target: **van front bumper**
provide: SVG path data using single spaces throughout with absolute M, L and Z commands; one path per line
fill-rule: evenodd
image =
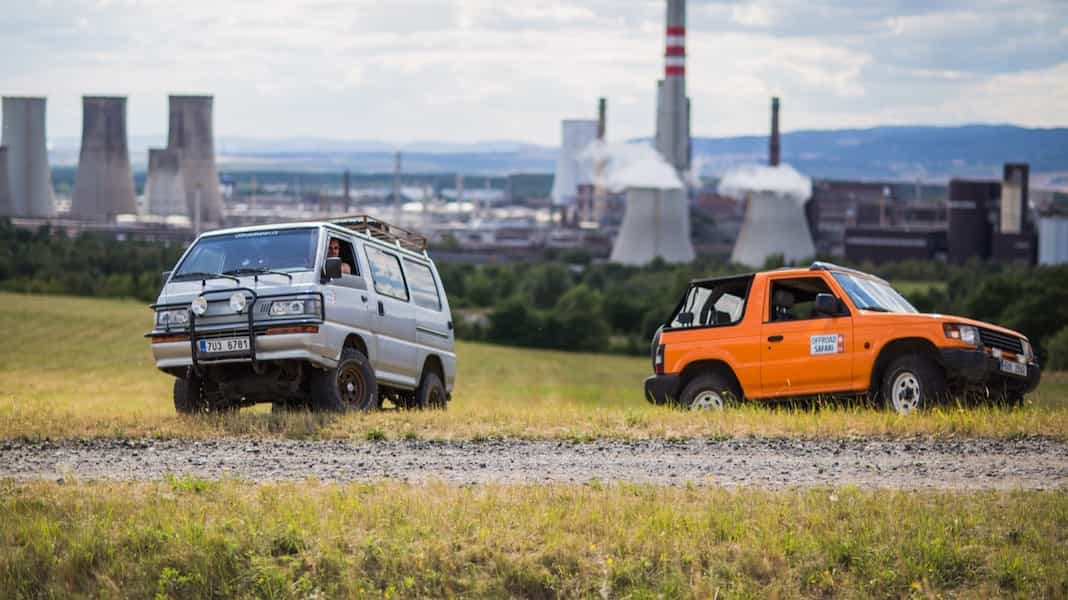
M 1037 388 L 1041 378 L 1040 366 L 1035 362 L 1026 363 L 1026 376 L 1005 371 L 1001 367 L 1001 360 L 988 355 L 982 349 L 941 349 L 941 358 L 948 377 L 968 384 L 1005 386 L 1014 392 L 1027 393 Z
M 656 375 L 646 378 L 644 384 L 645 396 L 648 402 L 658 405 L 666 404 L 674 402 L 677 397 L 679 379 L 679 375 Z
M 304 360 L 325 368 L 331 368 L 337 365 L 337 358 L 333 350 L 342 347 L 348 331 L 327 322 L 300 325 L 317 327 L 316 333 L 270 333 L 269 330 L 296 324 L 272 324 L 270 328 L 257 326 L 255 340 L 255 362 L 265 362 L 287 360 Z M 167 370 L 193 366 L 192 345 L 187 332 L 183 334 L 152 332 L 146 336 L 152 338 L 151 349 L 158 369 Z M 250 351 L 206 354 L 198 351 L 196 364 L 203 366 L 231 363 L 250 363 L 254 360 Z M 197 331 L 196 341 L 224 337 L 248 337 L 248 328 L 229 329 L 214 329 L 209 332 Z M 156 341 L 160 337 L 169 341 Z

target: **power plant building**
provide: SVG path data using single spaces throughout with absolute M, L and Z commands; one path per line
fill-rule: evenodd
M 561 127 L 562 135 L 562 143 L 555 170 L 551 195 L 554 206 L 569 206 L 575 203 L 579 186 L 591 184 L 593 180 L 593 163 L 591 159 L 581 155 L 598 137 L 598 120 L 568 119 L 562 121 Z
M 190 216 L 182 172 L 180 167 L 181 163 L 178 151 L 169 149 L 148 149 L 148 168 L 145 185 L 144 199 L 147 213 L 160 216 Z
M 136 198 L 127 144 L 126 117 L 126 97 L 99 97 L 85 96 L 83 100 L 83 125 L 79 163 L 72 199 L 71 216 L 86 220 L 113 221 L 118 214 L 136 214 Z
M 8 171 L 7 146 L 0 146 L 0 217 L 8 217 L 13 215 L 13 207 L 8 175 Z
M 11 216 L 24 217 L 49 217 L 54 215 L 55 209 L 46 141 L 46 99 L 33 97 L 4 97 L 2 102 L 3 114 L 3 124 L 0 145 L 7 147 L 7 173 L 11 198 Z
M 1068 216 L 1060 215 L 1052 215 L 1039 218 L 1038 226 L 1038 263 L 1044 265 L 1068 264 Z
M 170 104 L 168 150 L 177 151 L 179 156 L 188 213 L 194 220 L 198 215 L 200 221 L 208 223 L 221 223 L 223 207 L 215 161 L 213 137 L 213 98 L 209 96 L 195 96 L 173 95 L 168 98 Z

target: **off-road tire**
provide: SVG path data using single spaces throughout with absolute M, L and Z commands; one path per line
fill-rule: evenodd
M 191 374 L 186 378 L 176 377 L 173 388 L 173 399 L 176 412 L 180 414 L 201 414 L 209 412 L 209 405 L 206 399 L 201 378 Z
M 311 406 L 314 411 L 327 412 L 371 411 L 380 408 L 377 383 L 374 372 L 367 357 L 354 348 L 345 348 L 342 352 L 341 359 L 335 368 L 314 372 L 311 381 Z
M 893 360 L 883 373 L 879 393 L 884 409 L 900 414 L 904 414 L 933 405 L 942 400 L 946 394 L 946 385 L 945 376 L 940 366 L 928 357 L 921 355 L 904 355 Z
M 173 389 L 173 394 L 175 409 L 180 414 L 232 413 L 239 411 L 239 406 L 227 401 L 218 390 L 218 386 L 201 378 L 190 370 L 186 378 L 176 378 Z
M 415 398 L 414 407 L 419 410 L 435 409 L 442 410 L 446 409 L 448 397 L 446 388 L 438 373 L 432 370 L 427 370 L 423 375 L 418 388 L 415 393 Z
M 730 379 L 718 373 L 707 373 L 695 377 L 687 383 L 679 397 L 678 406 L 683 409 L 696 410 L 705 409 L 720 410 L 738 404 L 742 398 L 742 392 Z

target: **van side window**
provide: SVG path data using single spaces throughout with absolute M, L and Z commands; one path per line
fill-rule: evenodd
M 404 258 L 404 265 L 411 291 L 413 302 L 418 306 L 432 310 L 441 311 L 440 295 L 431 269 L 427 266 Z
M 804 320 L 824 317 L 813 315 L 813 311 L 816 295 L 820 293 L 834 294 L 828 284 L 820 277 L 805 277 L 801 278 L 771 280 L 770 322 Z
M 396 256 L 369 245 L 364 245 L 375 289 L 378 293 L 404 301 L 410 300 L 408 290 L 401 267 L 400 261 Z

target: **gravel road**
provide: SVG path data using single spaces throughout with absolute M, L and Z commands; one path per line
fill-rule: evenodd
M 168 474 L 261 481 L 318 479 L 329 481 L 363 481 L 389 479 L 412 482 L 443 481 L 457 484 L 622 481 L 649 483 L 772 487 L 846 485 L 876 488 L 995 489 L 1068 489 L 1068 444 L 1044 439 L 1004 440 L 894 440 L 816 441 L 773 439 L 742 439 L 722 441 L 602 441 L 587 443 L 544 441 L 433 442 L 419 441 L 364 442 L 225 439 L 196 441 L 103 439 L 55 442 L 0 441 L 0 478 L 23 480 L 156 480 Z

